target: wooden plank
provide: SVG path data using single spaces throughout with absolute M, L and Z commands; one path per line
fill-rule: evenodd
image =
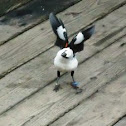
M 0 117 L 0 123 L 1 125 L 6 124 L 6 126 L 10 125 L 17 126 L 33 126 L 35 125 L 40 126 L 38 125 L 44 126 L 49 124 L 62 115 L 70 110 L 75 106 L 76 106 L 82 101 L 98 90 L 100 87 L 106 84 L 110 81 L 118 77 L 122 72 L 126 71 L 126 47 L 120 48 L 120 44 L 125 42 L 126 37 L 115 43 L 106 49 L 96 55 L 90 59 L 80 65 L 78 69 L 78 72 L 76 72 L 76 76 L 80 83 L 84 91 L 81 95 L 76 95 L 74 90 L 69 85 L 62 85 L 63 89 L 56 93 L 52 91 L 53 87 L 54 87 L 54 83 L 52 83 L 44 88 L 38 91 L 33 95 L 29 97 L 24 101 L 14 107 L 2 115 Z M 32 80 L 24 87 L 20 85 L 17 87 L 19 90 L 12 92 L 8 92 L 8 94 L 7 95 L 3 95 L 0 100 L 0 103 L 4 102 L 4 105 L 1 104 L 0 106 L 6 106 L 7 103 L 8 105 L 10 100 L 11 101 L 17 98 L 17 94 L 16 97 L 11 97 L 12 94 L 13 96 L 17 93 L 20 97 L 24 94 L 27 93 L 36 88 L 36 84 L 41 85 L 41 80 L 38 82 L 34 80 Z M 52 76 L 53 76 L 54 72 L 52 71 L 51 73 L 51 69 L 44 70 L 49 72 L 45 75 L 47 76 L 48 74 L 48 78 Z M 68 76 L 63 76 L 62 80 L 67 81 L 63 83 L 69 82 L 70 77 Z M 40 73 L 40 78 L 38 76 L 34 79 L 43 79 Z M 8 103 L 6 100 L 7 97 L 10 97 Z M 25 84 L 27 83 L 23 83 L 21 84 Z M 37 75 L 36 72 L 34 73 Z M 20 89 L 23 88 L 23 90 Z
M 125 117 L 120 120 L 114 125 L 112 126 L 125 126 L 126 124 L 126 117 Z
M 54 40 L 55 39 L 48 21 L 47 21 L 26 32 L 23 34 L 2 46 L 0 48 L 0 73 L 1 77 L 2 77 L 11 71 L 20 66 L 31 60 L 53 46 Z M 60 17 L 65 21 L 66 26 L 68 29 L 70 35 L 74 34 L 76 32 L 87 25 L 91 23 L 105 13 L 105 10 L 109 11 L 113 8 L 113 6 L 118 4 L 120 3 L 117 3 L 122 1 L 118 1 L 118 2 L 115 0 L 112 6 L 110 8 L 109 1 L 110 3 L 113 2 L 109 0 L 107 1 L 100 2 L 97 7 L 97 5 L 96 2 L 91 0 L 90 2 L 92 2 L 90 4 L 86 2 L 88 6 L 90 9 L 86 11 L 84 7 L 82 10 L 81 6 L 83 6 L 85 7 L 85 1 L 83 1 L 72 7 L 68 9 L 62 13 L 60 13 Z M 75 10 L 73 11 L 77 13 L 81 11 L 83 11 L 81 13 L 76 16 L 70 15 L 69 15 L 72 10 L 72 13 L 74 8 Z M 120 18 L 123 20 L 125 20 L 125 16 L 124 15 L 126 14 L 122 14 L 124 17 Z M 10 28 L 11 29 L 11 33 L 17 29 L 13 30 Z M 5 39 L 7 37 L 3 35 L 2 35 Z M 123 24 L 126 22 L 124 21 L 125 22 L 120 22 Z M 119 27 L 121 27 L 119 23 L 118 22 Z M 111 30 L 113 31 L 117 28 L 113 29 Z M 2 30 L 3 31 L 4 31 L 4 27 Z M 1 34 L 4 32 L 0 32 Z M 6 30 L 7 28 L 7 27 L 5 28 Z
M 87 18 L 88 13 L 92 15 L 90 15 L 90 20 L 88 16 L 89 21 L 91 21 L 89 23 L 93 22 L 93 20 L 97 20 L 97 16 L 98 18 L 102 17 L 104 15 L 110 12 L 108 12 L 114 10 L 115 8 L 118 8 L 120 6 L 126 3 L 126 0 L 120 0 L 119 2 L 118 0 L 110 1 L 110 0 L 99 0 L 98 2 L 97 0 L 89 0 L 87 1 L 87 0 L 84 0 L 78 4 L 72 7 L 73 9 L 70 8 L 66 10 L 65 12 L 63 12 L 64 14 L 62 14 L 62 15 L 64 18 L 63 18 L 65 20 L 65 19 L 71 22 L 73 19 L 75 19 L 75 17 L 78 17 L 84 10 L 85 14 L 83 16 L 85 15 L 86 16 L 86 18 L 85 17 L 83 19 L 85 23 L 84 24 L 85 27 L 88 23 L 87 24 L 85 24 L 86 23 L 85 20 L 88 20 L 86 19 Z M 32 21 L 28 23 L 27 25 L 24 26 L 20 25 L 20 22 L 18 22 L 18 19 L 16 18 L 16 19 L 14 19 L 12 22 L 10 21 L 11 22 L 10 25 L 2 23 L 3 25 L 0 25 L 0 31 L 2 31 L 2 32 L 0 32 L 0 44 L 3 44 L 4 42 L 6 42 L 24 31 L 26 31 L 28 29 L 32 27 L 41 21 L 43 17 L 40 17 L 40 19 L 38 18 L 38 19 L 36 19 L 36 21 Z M 39 27 L 37 28 L 38 30 L 37 31 L 41 33 L 43 31 L 43 32 L 46 32 L 46 30 L 44 28 L 46 28 L 41 25 L 39 25 Z M 33 35 L 30 36 L 33 36 L 33 38 L 36 37 L 37 34 L 36 34 L 36 32 L 33 32 Z M 34 34 L 36 34 L 35 36 L 33 36 Z M 65 12 L 68 12 L 68 13 L 65 13 Z M 44 30 L 41 30 L 41 29 L 44 29 Z M 94 13 L 92 11 L 94 11 Z M 14 22 L 16 22 L 16 24 Z M 49 29 L 49 27 L 47 29 Z M 3 17 L 2 18 L 3 19 Z
M 0 52 L 2 52 L 0 56 L 1 61 L 3 61 L 0 64 L 0 68 L 3 68 L 4 70 L 1 69 L 0 74 L 1 76 L 5 74 L 19 66 L 25 62 L 26 62 L 37 55 L 41 53 L 50 47 L 52 47 L 53 44 L 55 40 L 54 36 L 52 32 L 51 27 L 49 23 L 49 21 L 47 21 L 43 23 L 28 31 L 16 38 L 11 41 L 5 45 L 4 44 L 1 48 L 0 46 Z M 75 12 L 85 11 L 85 8 L 88 4 L 90 8 L 92 6 L 94 6 L 91 4 L 95 3 L 96 0 L 93 0 L 91 3 L 91 0 L 89 0 L 89 3 L 88 3 L 84 1 L 76 5 L 71 7 L 65 11 L 61 13 L 63 19 L 64 21 L 65 17 L 62 15 L 66 15 L 64 14 L 68 12 L 66 11 L 73 11 L 76 7 L 76 11 Z M 65 20 L 69 22 L 68 23 L 75 19 L 76 18 L 71 16 L 71 18 L 65 18 L 67 19 Z M 10 27 L 11 33 L 16 31 L 17 28 L 13 29 L 11 28 Z M 7 60 L 11 60 L 12 62 L 8 63 L 10 64 L 8 67 L 6 63 L 8 62 Z M 5 34 L 2 32 L 0 32 L 1 36 L 4 36 L 4 38 L 8 38 L 7 37 L 3 35 Z M 10 28 L 4 27 L 6 28 L 2 28 L 2 31 L 5 31 L 5 29 L 8 29 Z M 45 48 L 45 43 L 48 46 L 46 47 Z M 34 54 L 31 56 L 32 52 Z M 50 35 L 51 32 L 51 37 L 49 37 Z M 39 52 L 37 51 L 38 49 L 39 51 Z M 35 54 L 34 52 L 35 50 Z M 26 51 L 28 52 L 25 52 Z M 16 54 L 18 55 L 15 55 Z M 11 58 L 13 59 L 10 59 Z M 5 60 L 6 58 L 6 61 Z M 6 66 L 3 66 L 4 65 Z
M 31 22 L 28 23 L 30 24 L 23 26 L 18 26 L 18 22 L 16 25 L 5 25 L 7 24 L 0 25 L 0 31 L 4 31 L 0 34 L 0 44 L 2 44 L 15 36 L 23 31 L 27 31 L 24 29 L 27 29 L 33 26 L 39 22 L 39 18 L 38 20 Z M 29 38 L 33 38 L 32 39 L 36 37 L 36 36 L 40 36 L 42 33 L 46 33 L 47 35 L 49 28 L 51 32 L 50 25 L 49 26 L 48 21 L 45 22 L 47 23 L 42 24 L 44 23 L 42 23 L 36 27 L 32 29 L 28 32 L 30 36 L 25 35 L 23 35 L 24 37 L 27 36 L 26 37 L 25 41 L 29 41 L 29 39 L 32 40 Z M 96 0 L 89 0 L 89 2 L 86 2 L 86 0 L 83 0 L 83 1 L 71 7 L 64 11 L 62 15 L 66 13 L 65 12 L 69 11 L 73 11 L 75 9 L 74 13 L 75 11 L 75 13 L 82 12 L 84 11 L 86 6 L 88 6 L 92 8 L 92 7 L 96 2 Z M 63 19 L 67 18 L 68 21 L 70 22 L 73 21 L 69 18 L 68 20 L 68 16 L 63 15 L 66 16 Z M 92 10 L 88 9 L 90 13 L 90 11 Z M 84 6 L 81 5 L 83 4 Z M 72 19 L 74 19 L 73 17 Z M 4 34 L 4 38 L 3 36 Z M 21 41 L 20 43 L 22 43 Z
M 126 113 L 126 91 L 126 72 L 125 74 L 114 81 L 98 90 L 98 92 L 91 96 L 88 100 L 84 101 L 74 109 L 68 113 L 66 114 L 58 120 L 56 121 L 51 125 L 49 126 L 94 126 L 125 126 L 126 124 L 126 118 L 125 118 L 120 121 L 115 125 L 112 124 L 115 122 L 122 116 Z M 29 125 L 25 125 L 23 126 L 27 126 Z
M 25 4 L 29 2 L 31 0 L 10 0 L 12 1 L 8 0 L 10 1 L 6 0 L 0 0 L 0 16 L 1 16 L 6 13 L 7 13 L 12 10 L 19 7 L 20 6 Z
M 62 0 L 64 1 L 56 0 L 51 1 L 49 0 L 32 0 L 32 1 L 25 5 L 20 7 L 1 17 L 0 20 L 1 28 L 5 28 L 0 35 L 1 40 L 0 41 L 0 45 L 7 42 L 9 40 L 15 37 L 29 29 L 30 29 L 36 25 L 39 24 L 48 19 L 48 14 L 53 11 L 53 12 L 57 13 L 62 11 L 73 5 L 77 3 L 82 0 Z M 11 2 L 15 2 L 12 0 L 11 0 Z M 11 31 L 14 29 L 16 31 Z M 2 36 L 3 34 L 4 36 L 4 37 Z
M 47 85 L 51 82 L 56 78 L 56 75 L 54 74 L 56 71 L 56 70 L 53 65 L 53 58 L 54 58 L 57 51 L 57 49 L 56 48 L 52 48 L 35 59 L 30 62 L 26 64 L 22 67 L 16 70 L 0 80 L 0 95 L 1 99 L 0 104 L 0 113 L 3 113 L 9 109 L 13 106 L 17 104 L 21 101 L 28 97 L 29 97 L 29 95 L 33 94 Z M 80 63 L 84 62 L 87 58 L 88 59 L 94 55 L 99 51 L 101 50 L 101 51 L 108 46 L 115 42 L 116 39 L 125 35 L 126 33 L 126 29 L 123 29 L 123 30 L 114 36 L 105 41 L 104 45 L 100 45 L 99 47 L 95 48 L 87 43 L 85 49 L 82 53 L 80 53 L 78 58 Z M 106 17 L 107 18 L 100 21 L 98 21 L 97 24 L 96 24 L 98 28 L 95 37 L 100 39 L 100 37 L 103 38 L 103 36 L 99 36 L 99 31 L 102 27 L 103 24 L 99 22 L 105 22 L 106 20 L 106 24 L 109 24 L 109 20 L 110 22 L 112 21 L 108 19 L 115 14 L 116 15 L 116 12 L 113 12 L 114 14 L 112 14 Z M 123 47 L 118 49 L 119 44 L 121 44 L 125 43 L 126 42 L 122 40 L 121 43 L 119 43 L 118 44 L 117 48 L 115 50 L 123 51 Z M 118 23 L 116 23 L 117 28 L 119 29 L 122 28 L 118 26 Z M 103 33 L 108 31 L 108 28 L 107 31 L 104 27 Z M 94 38 L 91 39 L 96 43 Z M 112 33 L 114 32 L 116 31 L 112 31 Z M 113 48 L 112 51 L 114 51 Z M 120 19 L 120 21 L 119 24 L 121 21 Z M 16 93 L 16 98 L 15 96 Z

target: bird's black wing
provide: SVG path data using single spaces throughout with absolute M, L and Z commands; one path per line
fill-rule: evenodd
M 72 40 L 69 44 L 68 46 L 72 49 L 74 53 L 82 51 L 84 48 L 84 42 L 90 38 L 92 36 L 94 32 L 95 26 L 91 26 L 91 27 L 83 31 L 78 33 Z
M 63 23 L 61 19 L 59 19 L 52 13 L 50 13 L 49 17 L 51 26 L 52 26 L 53 31 L 57 37 L 57 39 L 55 43 L 55 45 L 61 48 L 64 48 L 68 42 L 67 32 Z

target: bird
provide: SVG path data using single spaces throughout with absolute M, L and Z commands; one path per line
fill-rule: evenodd
M 57 71 L 57 80 L 54 89 L 54 91 L 58 92 L 61 87 L 59 83 L 59 80 L 61 76 L 61 72 L 69 72 L 71 73 L 72 81 L 71 86 L 75 89 L 77 94 L 82 92 L 82 90 L 79 86 L 79 82 L 75 81 L 74 74 L 75 69 L 78 67 L 78 61 L 76 57 L 76 53 L 81 52 L 84 48 L 84 42 L 90 38 L 94 33 L 95 29 L 95 26 L 93 25 L 84 30 L 80 31 L 70 42 L 68 39 L 67 31 L 62 20 L 59 18 L 52 12 L 49 16 L 50 23 L 53 31 L 56 36 L 56 40 L 55 45 L 59 47 L 60 49 L 57 53 L 55 58 L 54 59 L 54 66 L 56 67 Z

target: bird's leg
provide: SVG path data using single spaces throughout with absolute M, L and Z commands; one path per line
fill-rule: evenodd
M 74 71 L 71 71 L 71 75 L 73 82 L 72 83 L 72 87 L 77 90 L 76 91 L 77 94 L 82 92 L 82 91 L 81 87 L 80 89 L 78 85 L 79 83 L 75 81 L 74 76 Z
M 58 84 L 60 77 L 60 71 L 57 71 L 57 81 L 54 88 L 54 92 L 55 90 L 56 92 L 61 88 L 59 82 Z
M 74 71 L 71 71 L 71 76 L 73 81 L 72 84 L 73 88 L 77 89 L 78 87 L 79 89 L 78 84 L 75 80 L 74 77 Z
M 75 82 L 74 75 L 74 71 L 71 71 L 71 74 L 73 82 Z

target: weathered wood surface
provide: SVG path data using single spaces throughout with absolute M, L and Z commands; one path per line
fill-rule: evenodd
M 76 76 L 80 83 L 81 83 L 81 87 L 83 88 L 83 93 L 80 95 L 76 95 L 74 90 L 68 85 L 62 85 L 63 89 L 56 93 L 52 91 L 54 86 L 55 82 L 38 91 L 33 95 L 29 97 L 25 100 L 18 104 L 14 107 L 1 115 L 0 118 L 0 124 L 2 125 L 6 123 L 6 126 L 12 125 L 15 126 L 36 126 L 34 125 L 41 126 L 45 126 L 50 124 L 58 118 L 68 112 L 83 101 L 84 100 L 94 93 L 102 86 L 117 78 L 121 73 L 126 72 L 126 49 L 124 46 L 120 47 L 121 44 L 125 42 L 126 37 L 123 38 L 117 41 L 110 46 L 94 56 L 85 62 L 80 65 L 78 69 L 78 72 L 76 72 Z M 15 88 L 14 87 L 12 83 L 12 86 L 13 90 L 6 95 L 2 95 L 0 103 L 4 102 L 4 104 L 0 106 L 5 106 L 17 98 L 22 96 L 23 95 L 30 92 L 36 88 L 36 86 L 38 86 L 42 84 L 42 80 L 41 73 L 39 76 L 37 72 L 35 80 L 32 80 L 26 83 L 24 82 L 20 85 Z M 66 75 L 61 78 L 67 82 L 62 82 L 64 83 L 69 82 L 70 77 Z M 53 76 L 54 72 L 48 69 L 48 74 L 45 75 L 48 77 Z M 5 100 L 9 97 L 8 101 Z M 22 85 L 24 84 L 29 84 L 27 85 Z M 18 88 L 17 92 L 16 88 Z M 13 95 L 13 97 L 10 96 Z M 8 120 L 7 122 L 5 121 Z
M 31 0 L 0 0 L 0 16 L 18 7 L 29 2 Z
M 82 0 L 62 0 L 64 1 L 56 0 L 51 1 L 49 0 L 33 0 L 29 2 L 29 3 L 14 10 L 9 13 L 8 13 L 0 18 L 0 20 L 1 28 L 5 28 L 3 32 L 2 30 L 1 36 L 0 45 L 7 42 L 9 40 L 13 38 L 27 30 L 30 29 L 36 25 L 48 19 L 48 14 L 51 12 L 59 12 L 64 10 Z M 3 35 L 5 36 L 2 36 Z
M 23 31 L 26 31 L 27 28 L 32 26 L 32 25 L 34 26 L 38 21 L 39 23 L 38 19 L 36 22 L 32 22 L 27 25 L 23 26 L 18 26 L 18 23 L 15 23 L 15 25 L 10 25 L 9 26 L 3 23 L 4 24 L 0 26 L 0 31 L 2 31 L 0 34 L 0 39 L 1 37 L 0 41 L 0 45 L 1 44 L 7 41 Z M 48 24 L 48 27 L 42 27 L 44 26 L 43 23 L 41 24 L 37 26 L 39 27 L 35 28 L 35 30 L 32 29 L 30 33 L 29 31 L 30 39 L 32 36 L 32 39 L 37 36 L 41 35 L 41 34 L 46 32 L 47 35 L 47 30 L 50 28 Z M 28 38 L 25 38 L 25 41 L 28 41 L 29 37 L 26 35 Z M 87 5 L 90 4 L 88 5 L 93 5 L 89 1 L 88 4 L 85 4 Z M 80 12 L 78 7 L 78 11 L 74 11 L 76 12 Z M 83 9 L 82 9 L 82 5 L 80 8 L 81 9 L 83 10 L 84 8 L 83 6 Z M 68 10 L 71 10 L 71 8 L 68 8 Z M 75 6 L 71 7 L 74 8 L 75 8 Z M 33 33 L 32 35 L 31 33 L 32 31 Z M 16 19 L 15 22 L 17 22 Z M 97 0 L 92 0 L 95 1 Z M 45 25 L 47 24 L 46 22 Z M 87 0 L 83 0 L 85 1 Z M 11 23 L 13 24 L 13 22 Z M 37 33 L 36 31 L 37 30 Z
M 57 49 L 55 48 L 51 48 L 51 49 L 42 54 L 41 55 L 25 65 L 11 73 L 2 79 L 1 78 L 0 85 L 0 98 L 1 96 L 0 103 L 0 113 L 3 113 L 9 109 L 13 106 L 19 103 L 20 103 L 20 101 L 28 97 L 32 94 L 43 88 L 51 82 L 56 78 L 56 74 L 55 76 L 56 71 L 54 67 L 53 66 L 53 59 L 57 51 Z M 126 22 L 124 19 L 123 21 L 124 14 L 122 10 L 124 10 L 125 7 L 121 7 L 123 8 L 119 9 L 106 17 L 106 18 L 101 20 L 96 23 L 96 33 L 89 43 L 89 40 L 86 44 L 85 50 L 79 54 L 79 62 L 81 63 L 85 61 L 87 59 L 91 57 L 93 57 L 93 55 L 97 54 L 98 51 L 102 51 L 105 47 L 106 48 L 116 41 L 119 38 L 125 35 L 126 33 L 126 29 L 123 29 L 122 26 L 115 21 L 115 22 L 114 26 L 110 23 L 114 20 L 112 19 L 117 19 L 119 14 L 120 17 L 118 22 L 122 24 Z M 104 38 L 108 38 L 109 39 L 103 41 L 105 42 L 96 47 L 92 45 Z M 114 36 L 112 36 L 108 37 L 107 31 L 111 31 L 111 32 L 111 34 L 118 30 L 121 29 L 121 33 L 120 31 Z M 103 28 L 103 24 L 105 25 L 104 30 L 101 31 L 99 30 Z M 111 30 L 116 24 L 116 28 L 113 28 L 112 32 Z M 122 52 L 124 48 L 120 48 Z M 126 43 L 123 41 L 120 44 Z M 95 40 L 94 38 L 100 38 Z M 104 33 L 104 37 L 103 35 L 102 33 Z M 16 93 L 16 98 L 15 96 Z M 121 15 L 122 13 L 122 17 Z M 91 42 L 91 46 L 90 44 Z
M 126 126 L 126 117 L 123 118 L 117 122 L 114 126 Z M 126 83 L 126 82 L 125 81 L 125 83 Z
M 25 64 L 25 63 L 41 54 L 43 52 L 52 47 L 55 40 L 54 36 L 51 30 L 51 28 L 48 21 L 45 22 L 28 31 L 16 38 L 12 40 L 4 45 L 0 47 L 0 60 L 1 58 L 0 65 L 0 73 L 1 77 L 7 74 L 8 73 L 21 65 Z M 112 10 L 112 8 L 118 5 L 120 1 L 117 2 L 116 0 L 114 1 L 113 2 L 109 0 L 96 3 L 96 0 L 93 1 L 91 0 L 88 2 L 90 3 L 83 1 L 61 13 L 59 17 L 61 17 L 64 21 L 68 30 L 70 36 L 76 32 L 87 25 L 93 22 L 102 16 L 106 13 L 109 13 L 110 10 Z M 71 12 L 77 13 L 80 12 L 82 12 L 75 16 L 73 16 L 73 14 Z M 119 27 L 123 24 L 121 24 L 118 22 Z M 11 32 L 11 33 L 16 30 L 14 30 L 13 31 L 11 27 Z M 125 20 L 125 18 L 125 17 L 120 18 L 124 20 Z M 5 39 L 7 37 L 3 35 L 2 35 Z M 113 30 L 117 29 L 115 28 L 111 29 Z M 112 2 L 112 6 L 110 3 Z M 116 26 L 111 25 L 114 27 Z M 88 9 L 86 7 L 87 5 Z M 121 23 L 125 23 L 125 21 L 124 22 Z M 1 30 L 4 31 L 4 29 Z M 0 32 L 1 34 L 3 33 L 1 32 Z M 106 34 L 108 31 L 105 33 Z
M 125 100 L 126 96 L 125 89 L 126 77 L 125 79 L 126 69 L 126 5 L 114 11 L 103 19 L 99 20 L 100 17 L 110 12 L 122 3 L 126 1 L 112 1 L 108 0 L 100 1 L 91 0 L 87 1 L 83 0 L 83 1 L 59 14 L 59 16 L 64 20 L 69 32 L 71 36 L 84 27 L 96 20 L 96 33 L 90 40 L 86 42 L 85 50 L 79 54 L 79 66 L 75 75 L 83 90 L 82 94 L 78 95 L 75 94 L 75 90 L 70 87 L 70 75 L 65 73 L 61 79 L 61 82 L 63 89 L 56 93 L 52 91 L 55 84 L 56 74 L 55 76 L 56 71 L 53 65 L 53 59 L 58 49 L 53 47 L 54 39 L 55 39 L 50 27 L 49 22 L 47 21 L 37 26 L 5 44 L 0 47 L 0 73 L 1 77 L 0 84 L 0 126 L 6 125 L 7 126 L 45 126 L 50 125 L 54 126 L 65 125 L 69 126 L 72 125 L 84 125 L 93 124 L 107 126 L 111 126 L 119 124 L 119 120 L 126 114 Z M 77 113 L 79 109 L 80 113 Z
M 90 23 L 96 20 L 104 15 L 105 15 L 116 8 L 117 8 L 122 5 L 126 3 L 126 0 L 113 0 L 115 1 L 107 0 L 98 0 L 100 1 L 94 0 L 83 0 L 83 1 L 74 6 L 73 7 L 66 10 L 65 13 L 61 14 L 60 14 L 63 20 L 65 20 L 65 19 L 69 22 L 74 21 L 74 19 L 76 19 L 80 16 L 82 16 L 82 19 L 77 21 L 81 22 L 79 21 L 83 20 L 84 23 L 81 25 L 80 23 L 78 28 L 81 28 L 81 26 L 85 26 Z M 15 18 L 13 22 L 12 20 L 12 25 L 9 25 L 2 23 L 4 25 L 0 25 L 0 44 L 4 43 L 13 38 L 24 31 L 25 31 L 36 24 L 40 21 L 39 18 L 36 22 L 32 22 L 24 26 L 16 25 L 16 22 L 18 22 L 17 18 L 16 20 Z M 41 34 L 41 39 L 39 39 L 39 41 L 42 40 L 43 36 L 42 33 L 47 33 L 47 29 L 49 29 L 49 27 L 45 27 L 43 26 L 47 24 L 41 24 L 33 30 L 32 28 L 31 32 L 28 32 L 31 41 L 31 38 L 35 38 L 36 36 L 40 36 Z M 29 38 L 26 34 L 21 37 L 26 39 L 25 40 L 25 41 L 29 41 Z M 22 39 L 22 42 L 19 42 L 23 44 L 24 43 Z M 70 31 L 71 29 L 72 28 L 67 29 Z M 29 33 L 33 32 L 33 34 L 29 34 Z M 27 37 L 24 36 L 26 35 Z M 88 18 L 87 16 L 88 14 Z M 18 39 L 17 41 L 18 43 Z M 82 6 L 83 5 L 85 6 Z M 73 31 L 73 28 L 72 29 Z M 38 33 L 40 34 L 37 34 Z
M 88 99 L 84 101 L 74 109 L 70 112 L 65 115 L 51 125 L 49 126 L 111 126 L 123 116 L 126 111 L 126 71 L 125 74 L 114 81 L 102 87 L 94 94 Z M 126 126 L 126 118 L 125 118 L 119 122 L 115 125 L 114 126 L 122 126 Z

